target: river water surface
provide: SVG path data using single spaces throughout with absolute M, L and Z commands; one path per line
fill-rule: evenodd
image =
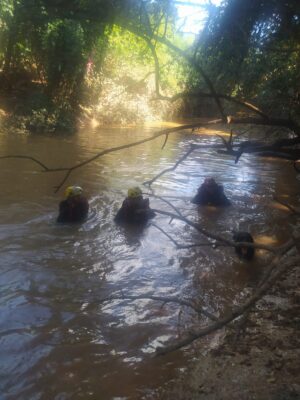
M 178 250 L 164 234 L 151 224 L 143 229 L 115 226 L 113 218 L 129 187 L 138 185 L 174 164 L 193 142 L 212 144 L 218 141 L 215 136 L 204 131 L 199 133 L 171 134 L 165 149 L 161 150 L 163 137 L 139 146 L 109 154 L 74 172 L 67 184 L 77 184 L 83 187 L 92 205 L 88 220 L 81 225 L 68 226 L 55 224 L 58 204 L 64 193 L 53 194 L 53 188 L 64 176 L 60 173 L 44 173 L 30 160 L 1 160 L 0 183 L 1 294 L 0 299 L 0 399 L 156 399 L 156 390 L 188 369 L 196 353 L 204 351 L 219 338 L 214 335 L 187 349 L 155 358 L 155 348 L 175 340 L 200 323 L 207 323 L 188 309 L 147 299 L 101 301 L 110 296 L 136 296 L 140 295 L 173 296 L 198 302 L 217 315 L 221 313 L 239 298 L 243 288 L 254 284 L 263 271 L 268 254 L 260 251 L 253 262 L 246 264 L 237 259 L 232 249 L 205 247 Z M 207 229 L 229 237 L 233 229 L 249 230 L 259 243 L 276 244 L 284 242 L 293 230 L 293 220 L 288 209 L 273 202 L 274 194 L 280 194 L 282 200 L 293 203 L 299 190 L 293 169 L 287 162 L 243 156 L 237 166 L 231 158 L 208 150 L 196 152 L 174 171 L 163 176 L 153 184 L 154 193 L 172 202 L 181 212 Z M 70 166 L 104 149 L 142 139 L 152 134 L 153 128 L 141 129 L 84 129 L 73 137 L 14 136 L 0 135 L 1 155 L 14 154 L 32 155 L 51 167 Z M 189 201 L 206 176 L 211 176 L 224 185 L 225 191 L 233 206 L 223 210 L 208 208 L 198 209 Z M 157 214 L 154 222 L 182 244 L 208 241 L 183 223 Z M 169 206 L 158 198 L 150 197 L 151 207 L 173 212 Z

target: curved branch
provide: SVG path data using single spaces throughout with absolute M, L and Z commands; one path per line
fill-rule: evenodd
M 139 300 L 143 299 L 163 302 L 164 303 L 174 303 L 179 304 L 179 305 L 188 307 L 194 310 L 196 313 L 205 315 L 205 316 L 214 321 L 218 321 L 217 317 L 216 317 L 212 314 L 206 310 L 204 308 L 195 306 L 193 303 L 186 300 L 180 299 L 176 297 L 166 297 L 151 295 L 128 295 L 121 293 L 123 294 L 110 296 L 99 300 L 100 303 L 108 302 L 114 300 Z
M 219 144 L 203 145 L 191 144 L 189 149 L 184 155 L 180 157 L 176 163 L 171 167 L 165 169 L 155 176 L 150 180 L 143 182 L 143 185 L 148 185 L 149 187 L 159 178 L 163 175 L 168 172 L 174 171 L 194 150 L 205 149 L 220 149 L 224 148 L 224 145 Z M 222 140 L 224 144 L 225 142 L 227 147 L 227 142 L 220 135 L 216 135 L 219 136 Z M 216 122 L 216 121 L 211 121 L 211 123 L 217 123 Z M 228 153 L 228 150 L 225 152 Z M 236 146 L 238 145 L 234 145 L 232 146 Z
M 213 332 L 222 328 L 238 317 L 243 314 L 249 309 L 255 305 L 266 293 L 274 284 L 286 271 L 300 264 L 300 256 L 294 257 L 288 262 L 282 264 L 278 261 L 277 265 L 279 265 L 277 270 L 270 279 L 265 282 L 257 290 L 244 304 L 240 306 L 235 308 L 225 316 L 214 323 L 203 328 L 193 334 L 182 340 L 181 340 L 174 344 L 164 348 L 158 350 L 156 355 L 164 355 L 170 352 L 177 350 L 190 344 L 201 337 L 205 336 Z
M 244 107 L 257 114 L 267 120 L 269 117 L 262 111 L 256 106 L 248 102 L 229 95 L 218 93 L 217 92 L 217 96 L 222 99 L 229 101 Z M 209 93 L 198 91 L 200 92 L 185 92 L 179 93 L 171 97 L 158 95 L 160 100 L 165 100 L 173 102 L 181 98 L 189 97 L 202 98 L 211 98 L 214 96 L 210 93 Z
M 37 159 L 33 157 L 29 156 L 19 155 L 9 155 L 5 156 L 0 156 L 0 159 L 26 159 L 30 160 L 34 162 L 43 168 L 44 171 L 48 171 L 52 170 L 50 169 L 43 163 Z
M 136 28 L 128 24 L 120 22 L 120 26 L 121 26 L 134 34 L 139 37 L 147 41 L 152 38 L 158 42 L 166 46 L 177 54 L 178 54 L 187 61 L 188 61 L 193 68 L 199 71 L 204 81 L 211 93 L 211 94 L 215 101 L 220 113 L 223 122 L 227 121 L 226 120 L 226 115 L 220 100 L 212 82 L 207 74 L 201 66 L 196 62 L 195 62 L 194 58 L 190 56 L 184 51 L 169 41 L 166 37 L 162 37 L 152 32 L 151 31 L 151 36 L 149 39 L 149 33 L 147 29 L 143 30 L 140 28 Z
M 150 180 L 144 182 L 143 185 L 146 185 L 151 186 L 153 182 L 159 178 L 161 176 L 168 172 L 173 171 L 177 168 L 177 166 L 185 160 L 195 149 L 192 145 L 189 150 L 174 164 L 174 166 L 168 168 L 160 172 L 160 173 Z
M 164 129 L 157 132 L 148 138 L 127 144 L 106 149 L 83 161 L 70 167 L 50 168 L 36 158 L 30 156 L 16 155 L 11 155 L 1 156 L 0 159 L 18 158 L 31 160 L 43 168 L 43 172 L 65 172 L 65 175 L 60 184 L 56 186 L 55 193 L 59 191 L 62 186 L 70 176 L 73 171 L 86 165 L 107 154 L 132 147 L 154 140 L 159 137 L 166 135 L 165 144 L 169 134 L 185 130 L 221 123 L 223 121 L 219 119 L 206 122 L 207 123 L 200 122 Z M 276 150 L 281 146 L 291 146 L 299 143 L 300 141 L 299 137 L 291 139 L 282 139 L 269 146 L 262 146 L 254 143 L 247 147 L 244 147 L 242 152 L 259 152 Z M 228 123 L 246 123 L 288 127 L 285 120 L 272 118 L 267 121 L 263 119 L 248 118 L 236 119 L 228 118 Z M 165 173 L 176 169 L 179 164 L 192 152 L 196 149 L 209 148 L 219 149 L 224 147 L 224 145 L 215 144 L 211 145 L 197 145 L 193 144 L 186 154 L 179 159 L 174 166 L 163 171 L 151 180 L 144 183 L 150 185 L 157 179 Z M 300 150 L 295 150 L 295 153 L 291 155 L 291 159 L 298 160 L 299 156 Z M 240 154 L 240 151 L 236 152 L 232 151 L 231 154 Z M 233 147 L 237 147 L 237 145 L 232 145 Z M 292 129 L 290 125 L 289 129 Z
M 158 210 L 156 209 L 152 209 L 155 213 L 168 216 L 174 219 L 180 220 L 184 222 L 192 227 L 202 234 L 209 238 L 217 241 L 232 247 L 243 246 L 247 247 L 252 248 L 260 249 L 268 251 L 272 253 L 276 253 L 276 249 L 274 247 L 246 242 L 236 242 L 227 239 L 221 236 L 208 231 L 200 226 L 200 225 L 191 221 L 182 215 L 178 215 L 167 211 Z
M 178 132 L 182 130 L 186 130 L 196 128 L 207 124 L 196 122 L 192 124 L 180 125 L 176 127 L 168 128 L 157 132 L 148 138 L 127 144 L 106 149 L 83 161 L 70 167 L 49 168 L 43 163 L 37 159 L 33 157 L 29 156 L 17 155 L 11 155 L 1 156 L 0 159 L 7 159 L 11 158 L 22 159 L 28 159 L 33 161 L 39 165 L 43 168 L 43 172 L 49 173 L 50 172 L 66 172 L 66 173 L 60 184 L 56 186 L 55 194 L 59 190 L 66 181 L 73 171 L 86 165 L 107 154 L 140 145 L 150 141 L 154 140 L 159 137 L 166 135 L 167 136 L 171 133 Z M 207 123 L 208 124 L 217 122 L 215 121 L 211 121 Z
M 227 121 L 228 124 L 252 124 L 259 125 L 278 126 L 287 128 L 294 132 L 299 136 L 300 136 L 300 128 L 298 124 L 294 121 L 289 119 L 275 118 L 263 118 L 261 119 L 249 117 L 243 118 L 237 118 L 232 116 L 228 116 Z
M 195 243 L 184 245 L 179 244 L 173 237 L 166 232 L 160 227 L 154 223 L 151 223 L 152 227 L 153 226 L 160 231 L 179 249 L 188 249 L 198 247 L 231 247 L 231 246 L 225 243 L 219 242 L 209 243 L 211 242 L 203 243 Z

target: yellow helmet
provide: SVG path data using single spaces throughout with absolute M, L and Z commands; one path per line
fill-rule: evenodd
M 129 188 L 128 191 L 128 198 L 136 198 L 142 196 L 142 192 L 140 188 L 138 187 L 132 187 L 134 188 Z
M 83 193 L 83 189 L 81 187 L 77 186 L 70 186 L 66 188 L 65 192 L 65 196 L 66 198 L 75 196 L 80 195 Z

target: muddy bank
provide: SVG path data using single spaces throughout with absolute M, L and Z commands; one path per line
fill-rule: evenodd
M 195 347 L 195 362 L 178 379 L 170 383 L 154 395 L 151 399 L 206 400 L 246 400 L 250 399 L 263 400 L 292 400 L 300 399 L 300 295 L 300 267 L 298 266 L 286 277 L 269 291 L 267 295 L 259 301 L 255 309 L 250 315 L 239 337 L 236 336 L 237 329 L 228 331 L 222 345 L 210 351 L 207 355 L 203 354 L 205 349 L 205 343 L 199 341 Z

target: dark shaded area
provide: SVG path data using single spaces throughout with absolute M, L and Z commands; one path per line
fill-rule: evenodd
M 198 189 L 196 196 L 192 199 L 192 203 L 203 206 L 209 205 L 218 207 L 222 207 L 232 205 L 224 193 L 224 189 L 222 185 L 217 184 L 213 178 L 206 178 L 204 182 Z
M 86 219 L 88 214 L 89 206 L 87 199 L 81 195 L 77 195 L 79 196 L 70 197 L 65 200 L 61 201 L 59 205 L 59 214 L 57 218 L 57 223 L 77 223 L 82 222 Z
M 209 6 L 209 12 L 210 16 L 204 30 L 200 35 L 194 50 L 194 58 L 208 71 L 217 91 L 221 93 L 235 96 L 246 99 L 264 109 L 270 116 L 277 116 L 298 118 L 300 109 L 299 87 L 300 55 L 300 3 L 296 0 L 283 1 L 279 0 L 247 0 L 243 1 L 235 0 L 227 0 L 219 7 Z M 202 114 L 203 110 L 211 106 L 217 114 L 217 109 L 211 101 L 201 97 L 188 99 L 186 102 L 195 115 Z M 194 92 L 203 89 L 203 79 L 192 71 L 189 81 L 189 91 Z M 228 113 L 232 112 L 232 107 L 228 106 Z
M 239 245 L 235 248 L 235 250 L 239 257 L 249 261 L 253 258 L 255 253 L 255 249 L 250 247 Z M 242 242 L 255 243 L 251 234 L 247 232 L 234 232 L 233 236 L 233 240 L 236 242 Z
M 122 224 L 126 223 L 133 224 L 141 225 L 146 223 L 147 221 L 155 216 L 154 210 L 151 210 L 149 203 L 149 199 L 143 199 L 142 196 L 138 198 L 131 198 L 127 197 L 123 202 L 121 207 L 118 211 L 115 217 L 115 222 Z

